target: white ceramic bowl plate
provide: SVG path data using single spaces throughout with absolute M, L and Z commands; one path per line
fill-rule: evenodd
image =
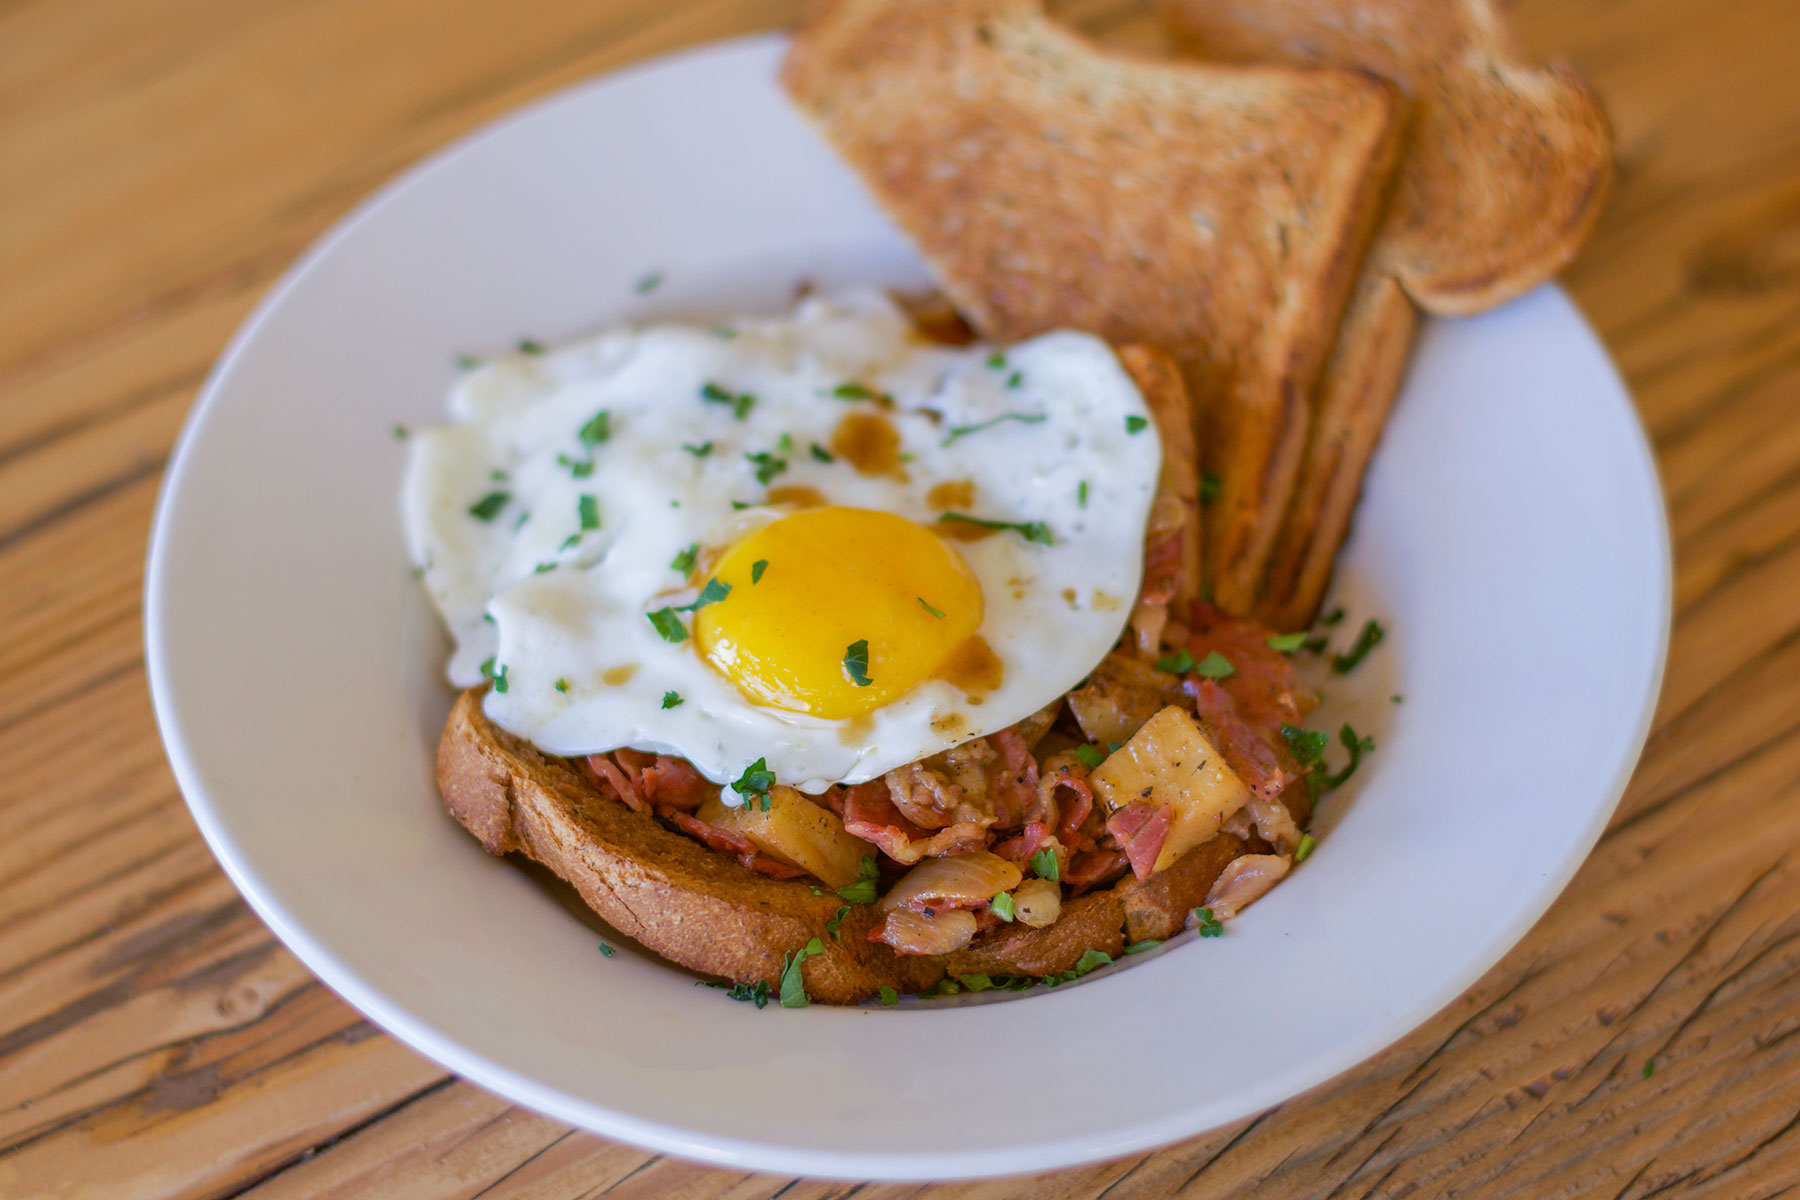
M 444 643 L 406 560 L 396 506 L 402 451 L 390 428 L 438 422 L 456 354 L 571 336 L 623 318 L 785 309 L 799 280 L 919 287 L 928 281 L 913 251 L 784 101 L 773 80 L 783 43 L 768 37 L 717 46 L 616 75 L 553 97 L 433 158 L 344 221 L 297 266 L 238 334 L 190 419 L 161 497 L 147 587 L 149 674 L 171 762 L 198 823 L 231 878 L 282 940 L 331 987 L 397 1037 L 480 1085 L 567 1122 L 662 1151 L 744 1168 L 847 1177 L 944 1178 L 1032 1171 L 1135 1152 L 1250 1114 L 1328 1078 L 1389 1044 L 1452 999 L 1517 941 L 1573 874 L 1615 805 L 1646 733 L 1667 642 L 1670 565 L 1658 486 L 1632 407 L 1601 347 L 1563 295 L 1549 288 L 1479 320 L 1428 323 L 1364 496 L 1338 594 L 1355 616 L 1380 615 L 1391 634 L 1331 704 L 1380 740 L 1351 793 L 1326 801 L 1317 855 L 1216 940 L 1184 942 L 1082 983 L 992 1003 L 904 1009 L 754 1009 L 628 950 L 603 958 L 593 933 L 513 864 L 489 857 L 441 811 L 430 767 L 449 693 L 439 680 Z M 653 271 L 665 281 L 641 296 L 632 285 Z

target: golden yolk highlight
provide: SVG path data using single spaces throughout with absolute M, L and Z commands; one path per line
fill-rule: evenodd
M 732 588 L 726 600 L 700 608 L 695 615 L 694 636 L 698 653 L 754 702 L 829 719 L 846 719 L 873 711 L 935 674 L 980 627 L 984 603 L 977 580 L 956 550 L 931 530 L 891 513 L 843 507 L 805 508 L 762 527 L 728 551 L 713 574 Z M 866 667 L 851 647 L 867 642 Z

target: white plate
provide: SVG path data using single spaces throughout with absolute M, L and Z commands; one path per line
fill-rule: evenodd
M 1598 342 L 1562 293 L 1549 288 L 1480 320 L 1429 322 L 1364 496 L 1339 595 L 1355 615 L 1380 615 L 1392 633 L 1336 702 L 1381 742 L 1350 794 L 1327 801 L 1318 854 L 1217 940 L 1175 945 L 1126 969 L 1005 1002 L 913 1010 L 754 1009 L 628 951 L 602 958 L 592 931 L 513 864 L 489 857 L 439 809 L 430 763 L 449 695 L 439 682 L 441 636 L 406 563 L 395 501 L 402 453 L 390 427 L 439 421 L 455 354 L 569 336 L 624 317 L 785 307 L 797 280 L 918 286 L 926 277 L 908 246 L 785 103 L 773 81 L 782 41 L 763 37 L 688 53 L 559 94 L 433 158 L 342 222 L 279 285 L 232 342 L 189 421 L 163 489 L 146 592 L 149 675 L 169 757 L 199 826 L 232 879 L 281 939 L 332 988 L 400 1039 L 482 1086 L 568 1122 L 658 1150 L 743 1168 L 846 1177 L 944 1178 L 1034 1171 L 1135 1152 L 1259 1111 L 1356 1064 L 1450 1002 L 1521 937 L 1568 880 L 1604 826 L 1642 745 L 1665 657 L 1670 588 L 1666 527 L 1653 467 L 1626 393 Z M 655 270 L 666 282 L 644 296 L 632 284 Z

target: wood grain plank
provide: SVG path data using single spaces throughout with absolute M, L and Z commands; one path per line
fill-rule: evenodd
M 1568 283 L 1619 359 L 1657 444 L 1676 536 L 1678 629 L 1664 698 L 1641 770 L 1602 843 L 1543 922 L 1471 990 L 1386 1054 L 1268 1113 L 1147 1156 L 1033 1179 L 935 1187 L 829 1184 L 711 1170 L 603 1142 L 488 1097 L 391 1043 L 309 978 L 237 900 L 191 829 L 161 759 L 141 677 L 141 560 L 159 468 L 190 398 L 226 335 L 295 254 L 370 188 L 450 138 L 557 86 L 686 43 L 791 22 L 799 0 L 430 3 L 425 0 L 34 2 L 0 8 L 0 279 L 25 283 L 0 290 L 0 669 L 13 686 L 0 695 L 0 1196 L 802 1197 L 1199 1196 L 1777 1196 L 1800 1178 L 1800 605 L 1800 121 L 1800 23 L 1787 0 L 1746 0 L 1696 19 L 1687 0 L 1526 0 L 1513 12 L 1526 46 L 1575 60 L 1601 88 L 1618 129 L 1622 169 L 1617 198 Z M 1064 0 L 1055 9 L 1116 45 L 1154 52 L 1159 29 L 1139 0 Z

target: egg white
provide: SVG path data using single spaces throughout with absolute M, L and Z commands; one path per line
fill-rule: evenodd
M 1117 641 L 1140 583 L 1145 525 L 1162 453 L 1142 398 L 1107 343 L 1081 333 L 1054 332 L 1006 349 L 945 347 L 920 340 L 903 313 L 877 291 L 808 299 L 791 317 L 616 329 L 545 354 L 499 358 L 466 374 L 450 395 L 451 425 L 414 436 L 402 503 L 413 556 L 455 642 L 447 676 L 460 688 L 497 676 L 483 707 L 492 720 L 551 754 L 584 754 L 628 747 L 684 756 L 712 781 L 729 782 L 760 757 L 782 782 L 811 791 L 865 780 L 1025 717 L 1079 682 Z M 719 551 L 784 511 L 761 505 L 766 490 L 747 455 L 769 451 L 788 464 L 772 484 L 813 486 L 835 504 L 888 511 L 928 524 L 940 516 L 925 496 L 938 482 L 972 479 L 980 517 L 1049 525 L 1055 544 L 1038 545 L 1010 531 L 956 545 L 981 583 L 986 609 L 980 632 L 1004 665 L 1004 682 L 976 705 L 945 681 L 925 681 L 860 722 L 832 721 L 755 705 L 697 655 L 692 639 L 671 645 L 647 621 L 646 612 L 694 598 L 670 561 L 692 542 Z M 861 476 L 847 462 L 817 462 L 810 453 L 852 408 L 877 409 L 833 395 L 847 381 L 889 394 L 908 479 Z M 744 418 L 700 395 L 708 382 L 756 399 Z M 611 415 L 607 440 L 586 446 L 578 434 L 602 409 Z M 1005 420 L 947 442 L 949 431 L 1009 414 L 1043 415 L 1043 421 Z M 600 528 L 580 530 L 581 495 L 596 497 Z M 469 511 L 491 492 L 509 497 L 489 521 Z M 592 461 L 592 473 L 578 478 L 568 464 Z

